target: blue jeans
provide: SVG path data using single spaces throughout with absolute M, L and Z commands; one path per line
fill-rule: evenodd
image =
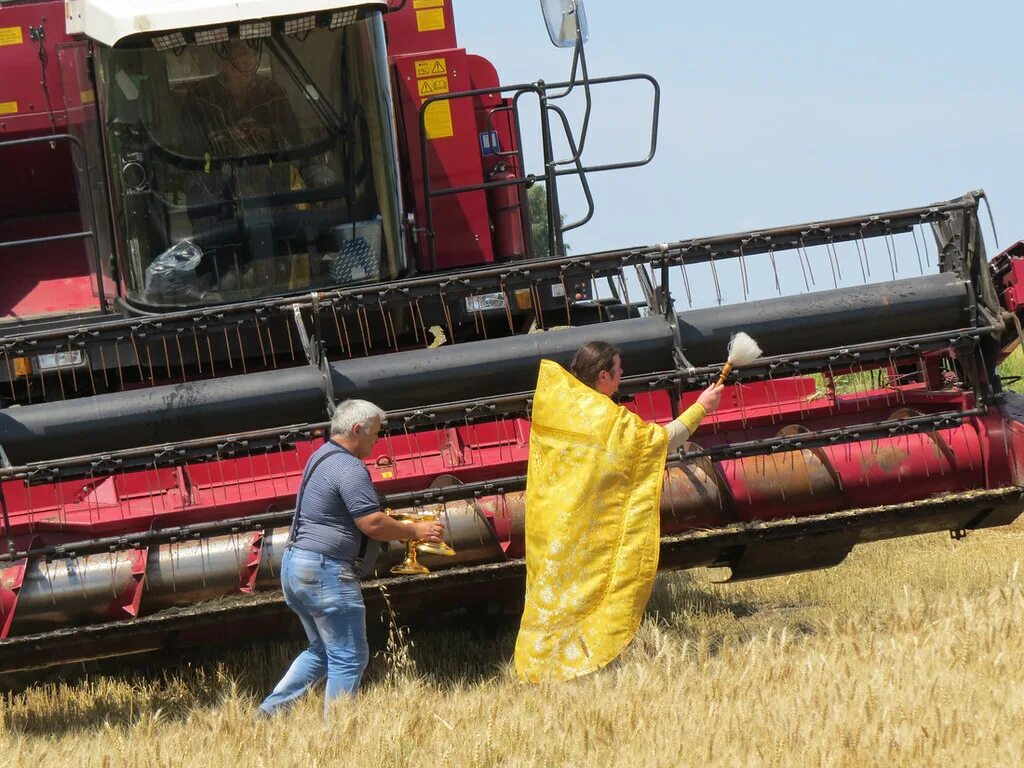
M 267 715 L 289 705 L 326 677 L 327 681 L 325 708 L 337 697 L 355 694 L 369 658 L 365 621 L 365 609 L 360 584 L 349 563 L 305 550 L 288 547 L 283 555 L 281 574 L 285 602 L 299 617 L 309 641 L 309 647 L 299 655 L 273 691 L 261 704 L 260 709 Z

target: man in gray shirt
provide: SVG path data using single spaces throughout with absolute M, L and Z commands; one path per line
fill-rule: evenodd
M 440 522 L 401 523 L 382 512 L 368 471 L 363 461 L 370 456 L 379 435 L 384 412 L 371 402 L 352 399 L 339 404 L 331 423 L 330 440 L 312 454 L 303 473 L 289 543 L 282 560 L 281 577 L 286 604 L 298 615 L 310 643 L 259 708 L 267 716 L 289 705 L 322 679 L 327 678 L 325 709 L 335 697 L 355 694 L 369 657 L 366 635 L 365 610 L 358 578 L 372 571 L 382 541 L 412 539 L 439 542 L 444 531 Z

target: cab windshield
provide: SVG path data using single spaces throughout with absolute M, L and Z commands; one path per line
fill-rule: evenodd
M 218 304 L 392 278 L 403 272 L 398 172 L 382 19 L 377 11 L 365 18 L 333 28 L 331 17 L 269 22 L 158 36 L 132 46 L 101 50 L 97 69 L 111 166 L 119 248 L 127 300 L 138 305 L 162 307 Z

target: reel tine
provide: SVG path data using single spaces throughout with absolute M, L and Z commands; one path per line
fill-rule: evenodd
M 566 313 L 566 325 L 571 327 L 572 323 L 571 311 L 569 301 L 569 291 L 566 283 L 564 271 L 560 274 L 560 279 Z
M 82 348 L 83 359 L 85 363 L 85 367 L 89 380 L 91 392 L 93 395 L 97 394 L 96 384 L 92 367 L 92 363 L 88 355 L 88 352 L 84 346 Z
M 830 262 L 833 267 L 833 275 L 835 288 L 838 288 L 838 282 L 843 280 L 840 261 L 839 262 L 838 252 L 834 243 L 830 236 L 828 243 L 826 245 L 826 249 L 829 255 Z
M 692 308 L 693 304 L 692 295 L 685 262 L 685 257 L 680 257 L 679 267 L 689 307 Z
M 103 374 L 105 387 L 109 390 L 109 377 L 106 363 L 105 358 L 105 354 L 103 345 L 101 344 L 99 347 L 101 366 L 100 366 Z
M 72 381 L 72 388 L 77 392 L 78 388 L 77 377 L 75 366 L 72 361 L 72 363 L 70 366 L 70 370 Z M 68 347 L 69 359 L 73 360 L 73 351 L 69 343 Z
M 889 260 L 892 278 L 894 281 L 896 278 L 896 273 L 898 268 L 894 251 L 892 247 L 890 247 L 890 236 L 888 235 L 883 236 Z
M 155 374 L 150 345 L 147 340 L 144 344 L 147 356 L 147 368 L 149 372 L 149 377 L 151 386 L 155 386 Z M 87 365 L 87 368 L 90 372 L 90 379 L 91 377 L 91 367 Z
M 118 375 L 119 385 L 122 391 L 125 387 L 122 362 L 120 352 L 120 345 L 121 339 L 120 337 L 114 340 L 115 363 Z
M 353 357 L 352 344 L 351 346 L 347 322 L 347 319 L 344 313 L 341 316 L 341 323 L 344 335 L 344 347 L 347 351 L 349 359 Z
M 769 256 L 774 276 L 776 289 L 780 297 L 782 295 L 782 291 L 774 250 L 770 248 L 769 252 Z
M 278 365 L 276 352 L 273 335 L 273 329 L 269 322 L 269 318 L 263 315 L 262 319 L 267 325 L 266 332 L 267 330 L 267 338 L 270 354 L 270 358 L 273 368 L 277 369 Z M 202 373 L 201 367 L 199 372 Z
M 364 306 L 360 305 L 357 308 L 357 318 L 359 325 L 364 348 L 364 354 L 368 356 L 370 349 L 373 349 L 373 341 L 371 333 L 368 312 Z
M 723 303 L 718 274 L 713 255 L 709 253 L 709 263 L 714 285 L 717 304 L 720 305 Z
M 448 337 L 454 343 L 455 338 L 453 322 L 444 289 L 442 286 L 439 290 L 439 298 L 442 311 L 448 330 Z
M 501 294 L 502 294 L 505 311 L 508 328 L 510 332 L 514 333 L 514 324 L 511 309 L 511 304 L 506 282 L 503 278 L 500 283 Z
M 183 353 L 180 340 L 180 335 L 176 333 L 175 338 L 176 345 L 182 377 L 182 381 L 184 382 L 188 380 Z M 262 336 L 261 338 L 261 348 L 262 346 Z
M 17 401 L 17 395 L 15 381 L 15 374 L 13 365 L 10 358 L 9 350 L 5 345 L 3 352 L 4 361 L 10 387 L 12 401 Z
M 741 245 L 737 252 L 741 282 L 741 286 L 743 294 L 743 301 L 747 301 L 749 294 L 749 282 L 745 258 L 742 245 Z
M 295 347 L 293 339 L 292 322 L 285 321 L 284 324 L 286 331 L 286 336 L 288 344 L 290 358 L 293 362 L 296 360 Z
M 247 373 L 247 366 L 241 334 L 241 321 L 235 325 L 236 335 L 236 339 L 238 343 L 239 355 L 242 368 L 243 374 Z
M 203 368 L 201 354 L 198 339 L 198 333 L 196 324 L 192 323 L 192 331 L 193 343 L 195 351 L 195 356 L 198 372 L 201 376 L 203 373 Z
M 212 348 L 212 341 L 208 332 L 204 334 L 210 365 L 210 375 L 216 377 L 215 360 Z
M 330 309 L 333 319 L 339 346 L 341 347 L 342 352 L 344 352 L 348 349 L 348 345 L 344 342 L 338 316 L 338 312 L 337 305 L 333 299 L 330 303 Z
M 164 355 L 165 367 L 167 379 L 172 379 L 172 374 L 171 365 L 169 357 L 169 353 L 166 334 L 161 339 Z
M 798 248 L 798 253 L 802 253 L 803 259 L 803 264 L 805 262 L 811 285 L 817 286 L 813 271 L 813 266 L 806 249 L 804 242 L 803 235 L 801 235 Z
M 805 255 L 801 246 L 796 249 L 796 254 L 801 270 L 803 280 L 805 284 L 805 288 L 809 293 L 810 289 L 810 285 L 808 278 L 807 268 L 804 261 Z
M 871 272 L 869 254 L 866 242 L 863 236 L 863 229 L 859 234 L 859 243 L 863 253 L 864 262 L 863 263 L 866 268 L 866 272 L 865 283 L 867 278 L 871 276 Z M 854 243 L 858 242 L 856 239 Z
M 146 378 L 142 368 L 142 361 L 139 353 L 136 336 L 134 330 L 131 330 L 128 335 L 131 342 L 133 352 L 135 359 L 140 381 L 144 381 Z
M 232 370 L 234 369 L 233 357 L 228 334 L 227 328 L 228 327 L 224 326 L 223 331 L 226 353 L 227 355 L 229 368 Z
M 539 323 L 542 330 L 547 330 L 547 324 L 544 316 L 541 298 L 541 293 L 539 284 L 534 280 L 531 284 L 531 288 L 535 303 L 536 309 L 536 315 L 539 320 Z
M 918 242 L 917 231 L 917 226 L 911 228 L 911 232 L 915 248 L 920 275 L 924 275 L 924 265 L 922 261 L 921 250 L 920 246 Z
M 895 267 L 895 272 L 900 272 L 901 270 L 898 259 L 898 247 L 895 238 L 891 231 L 885 235 L 887 242 L 891 246 L 893 262 Z

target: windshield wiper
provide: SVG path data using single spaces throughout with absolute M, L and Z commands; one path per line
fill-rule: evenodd
M 343 130 L 342 118 L 333 107 L 323 92 L 310 75 L 280 32 L 275 32 L 265 43 L 281 62 L 289 76 L 302 92 L 306 94 L 314 109 L 331 134 L 341 134 Z

